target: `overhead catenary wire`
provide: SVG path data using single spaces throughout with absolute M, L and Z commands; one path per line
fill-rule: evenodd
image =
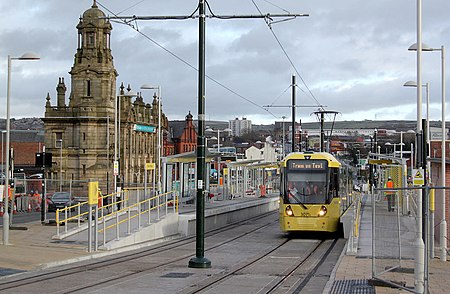
M 317 104 L 318 107 L 323 109 L 321 104 L 312 92 L 308 86 L 300 73 L 287 52 L 276 34 L 273 30 L 271 23 L 266 19 L 265 20 L 265 21 L 270 31 L 280 47 L 286 57 L 294 70 L 299 77 L 311 96 Z M 263 14 L 254 0 L 251 0 L 254 5 L 260 14 L 263 15 Z M 301 91 L 305 93 L 305 92 L 301 87 L 300 89 Z
M 287 13 L 291 13 L 289 11 L 281 7 L 280 6 L 275 4 L 271 2 L 266 0 L 261 0 L 273 6 L 278 8 L 283 11 Z
M 168 19 L 168 16 L 140 17 L 134 16 L 130 19 L 126 19 L 125 17 L 121 17 L 99 2 L 97 0 L 97 4 L 107 11 L 117 19 L 121 21 L 119 23 L 127 25 L 138 33 L 146 39 L 153 43 L 155 45 L 169 54 L 173 57 L 192 69 L 198 72 L 198 68 L 171 51 L 141 31 L 135 26 L 131 24 L 133 21 L 149 19 L 160 20 Z M 240 98 L 257 107 L 258 108 L 263 110 L 274 117 L 276 118 L 278 117 L 267 109 L 259 105 L 250 99 L 245 97 L 234 90 L 208 75 L 205 75 L 208 79 L 223 88 Z M 179 20 L 192 19 L 197 11 L 198 11 L 199 7 L 198 7 L 188 16 L 171 16 L 170 19 L 173 20 Z

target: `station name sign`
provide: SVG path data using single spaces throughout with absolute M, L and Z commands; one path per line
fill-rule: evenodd
M 156 127 L 154 126 L 148 126 L 144 125 L 134 124 L 133 130 L 135 131 L 151 133 L 156 133 Z
M 323 160 L 306 160 L 300 159 L 302 160 L 289 160 L 288 163 L 288 168 L 291 170 L 325 170 L 327 167 L 327 162 Z

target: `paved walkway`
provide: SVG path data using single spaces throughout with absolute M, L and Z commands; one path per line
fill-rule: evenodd
M 405 269 L 410 269 L 405 272 L 398 272 L 390 271 L 383 273 L 386 268 L 380 269 L 380 265 L 384 266 L 390 261 L 392 265 L 392 256 L 395 256 L 399 248 L 395 246 L 397 233 L 397 212 L 388 213 L 382 203 L 376 205 L 377 210 L 376 217 L 376 232 L 378 236 L 375 245 L 376 255 L 376 275 L 384 280 L 399 282 L 404 282 L 407 288 L 414 289 L 414 272 L 413 274 L 414 265 L 412 248 L 413 236 L 412 227 L 415 221 L 413 218 L 406 216 L 400 216 L 401 235 L 402 245 L 402 260 L 401 267 Z M 368 280 L 372 279 L 372 206 L 369 200 L 369 196 L 365 196 L 365 202 L 363 202 L 358 247 L 358 251 L 356 255 L 342 255 L 339 265 L 335 268 L 334 285 L 333 291 L 329 290 L 330 293 L 374 293 L 374 292 L 362 292 Z M 429 261 L 429 293 L 447 293 L 450 288 L 450 261 L 443 262 L 436 258 Z M 408 293 L 408 291 L 399 289 L 381 286 L 375 287 L 375 293 Z M 336 289 L 339 284 L 346 284 L 343 292 Z M 361 285 L 361 281 L 365 281 L 364 285 Z

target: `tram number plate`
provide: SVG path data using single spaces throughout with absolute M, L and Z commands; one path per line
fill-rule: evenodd
M 309 212 L 301 212 L 301 216 L 304 217 L 310 217 L 311 216 Z

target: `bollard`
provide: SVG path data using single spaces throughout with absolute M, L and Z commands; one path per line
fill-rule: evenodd
M 424 272 L 425 274 L 424 267 L 424 243 L 421 235 L 418 235 L 415 242 L 414 241 L 414 246 L 416 250 L 415 254 L 414 269 L 414 273 L 415 281 L 414 279 L 415 289 L 416 293 L 424 293 Z
M 130 207 L 128 207 L 127 212 L 128 223 L 127 226 L 128 232 L 127 230 L 127 235 L 131 235 L 131 214 Z
M 68 217 L 68 213 L 67 209 L 64 210 L 65 214 L 65 233 L 67 233 L 68 229 L 68 225 L 67 221 Z
M 104 210 L 102 208 L 101 215 L 102 213 L 102 217 L 103 233 L 103 246 L 106 246 L 106 222 L 104 214 Z
M 153 198 L 150 198 L 147 200 L 148 204 L 148 225 L 152 224 L 151 223 L 151 199 Z
M 119 240 L 119 233 L 120 235 L 119 228 L 119 211 L 114 212 L 116 213 L 116 240 Z
M 140 230 L 141 224 L 141 206 L 139 190 L 137 190 L 137 205 L 138 221 L 138 230 Z
M 157 198 L 157 219 L 159 222 L 160 218 L 160 196 L 158 193 Z

